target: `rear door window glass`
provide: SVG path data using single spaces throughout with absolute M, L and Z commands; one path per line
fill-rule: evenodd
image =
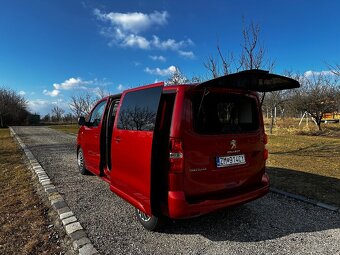
M 202 94 L 199 93 L 194 96 L 192 101 L 193 105 L 193 110 L 194 130 L 199 133 L 208 134 L 220 134 L 237 133 L 253 131 L 257 130 L 259 126 L 259 118 L 257 104 L 255 99 L 250 97 L 233 94 L 209 93 L 202 97 Z
M 159 103 L 159 100 L 162 89 L 162 87 L 155 87 L 153 88 L 145 89 L 137 91 L 129 92 L 124 96 L 120 109 L 118 118 L 117 129 L 129 130 L 152 131 L 154 130 Z

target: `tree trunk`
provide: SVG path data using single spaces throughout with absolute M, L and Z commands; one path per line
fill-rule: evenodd
M 285 114 L 284 115 L 285 109 L 284 108 L 282 109 L 281 107 L 281 119 L 284 120 Z
M 270 130 L 270 134 L 272 134 L 274 123 L 275 116 L 274 115 L 274 108 L 272 108 L 271 111 L 271 119 Z
M 317 124 L 319 131 L 322 131 L 321 126 L 321 122 L 317 121 Z
M 322 115 L 321 113 L 320 117 L 315 118 L 319 131 L 322 131 L 321 126 Z

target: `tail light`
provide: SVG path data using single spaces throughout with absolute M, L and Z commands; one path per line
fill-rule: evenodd
M 170 171 L 175 173 L 179 173 L 183 172 L 183 151 L 182 142 L 180 139 L 172 138 L 170 140 L 170 151 L 169 155 L 170 167 Z
M 268 155 L 269 153 L 267 148 L 268 138 L 267 134 L 264 134 L 263 140 L 264 146 L 264 152 L 262 153 L 264 153 L 263 157 L 264 155 L 264 160 L 267 160 L 268 159 Z

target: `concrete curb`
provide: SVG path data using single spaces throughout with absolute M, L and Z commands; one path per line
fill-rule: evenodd
M 339 208 L 339 207 L 316 201 L 317 200 L 310 199 L 300 195 L 298 195 L 284 191 L 277 189 L 273 187 L 270 187 L 270 191 L 274 193 L 280 194 L 288 197 L 297 200 L 307 203 L 312 204 L 319 207 L 333 211 L 340 211 Z
M 29 168 L 31 171 L 33 176 L 36 176 L 50 203 L 52 208 L 56 211 L 62 224 L 64 228 L 66 233 L 72 241 L 73 248 L 78 254 L 83 255 L 90 255 L 99 254 L 92 244 L 80 223 L 78 221 L 74 214 L 68 206 L 66 202 L 57 190 L 49 178 L 47 174 L 31 152 L 11 127 L 9 127 L 10 132 L 11 136 L 15 139 L 22 149 L 29 163 Z

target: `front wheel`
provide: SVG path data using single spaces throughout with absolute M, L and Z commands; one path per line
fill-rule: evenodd
M 138 221 L 142 224 L 144 228 L 150 231 L 153 231 L 157 229 L 161 226 L 163 222 L 161 218 L 153 215 L 150 216 L 146 214 L 138 209 L 134 209 L 136 210 L 136 214 Z
M 81 174 L 84 175 L 88 173 L 87 169 L 85 167 L 85 161 L 83 152 L 81 148 L 80 147 L 77 154 L 77 158 L 78 168 Z

